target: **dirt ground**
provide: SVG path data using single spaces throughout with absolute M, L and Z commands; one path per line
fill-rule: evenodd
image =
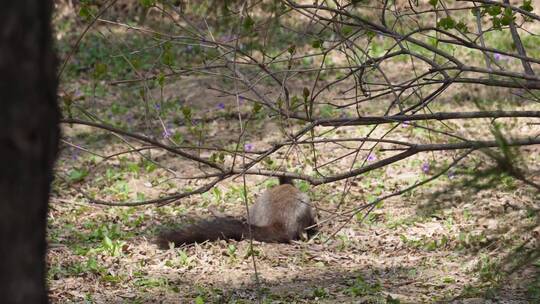
M 320 234 L 312 241 L 289 244 L 268 244 L 255 242 L 253 251 L 249 250 L 249 241 L 222 241 L 160 251 L 153 243 L 156 231 L 173 224 L 184 224 L 213 216 L 207 210 L 214 207 L 227 214 L 241 217 L 246 212 L 239 191 L 242 179 L 231 179 L 219 184 L 211 194 L 193 196 L 169 206 L 117 207 L 87 205 L 76 189 L 83 184 L 57 181 L 51 205 L 49 228 L 51 246 L 48 253 L 50 294 L 52 302 L 147 303 L 251 303 L 260 298 L 269 303 L 391 303 L 426 303 L 441 302 L 464 303 L 526 303 L 538 272 L 538 266 L 528 266 L 508 275 L 503 271 L 509 264 L 506 259 L 522 241 L 539 242 L 537 215 L 539 197 L 531 188 L 512 180 L 494 183 L 471 174 L 471 169 L 479 170 L 490 167 L 489 159 L 477 153 L 457 167 L 456 171 L 408 194 L 387 200 L 363 219 L 363 213 L 354 217 L 335 216 L 337 212 L 351 209 L 361 204 L 370 193 L 385 193 L 420 180 L 436 171 L 423 172 L 420 165 L 427 160 L 449 158 L 453 153 L 446 152 L 429 155 L 421 155 L 359 177 L 350 183 L 350 189 L 342 199 L 344 183 L 339 182 L 308 189 L 315 206 L 319 208 Z M 149 173 L 125 171 L 126 164 L 116 159 L 99 169 L 85 189 L 99 193 L 106 199 L 114 199 L 119 195 L 104 190 L 95 179 L 108 174 L 106 167 L 115 168 L 132 193 L 143 193 L 151 198 L 190 184 L 180 180 L 155 185 L 154 180 L 166 180 L 166 171 L 159 169 Z M 236 121 L 221 118 L 213 123 L 208 142 L 225 142 L 224 134 L 232 134 Z M 183 164 L 184 160 L 162 152 L 156 152 L 151 156 L 182 174 L 192 175 L 194 168 Z M 86 159 L 82 156 L 74 159 L 67 147 L 57 169 L 68 177 L 70 169 Z M 265 178 L 249 176 L 247 180 L 249 202 L 268 185 Z M 524 147 L 522 151 L 530 172 L 539 172 L 538 147 Z M 71 139 L 83 139 L 93 131 L 86 127 L 66 127 L 64 134 Z M 118 144 L 106 137 L 95 142 L 96 151 L 111 153 L 119 149 Z M 266 138 L 279 135 L 267 133 L 273 128 L 265 122 L 266 128 L 258 128 L 260 142 L 255 139 L 256 132 L 251 134 L 255 146 L 263 148 Z M 319 149 L 321 160 L 337 156 L 341 151 L 330 145 Z M 291 152 L 292 170 L 302 167 Z M 349 127 L 344 137 L 360 131 Z M 400 133 L 405 139 L 411 131 L 405 128 Z M 181 85 L 193 95 L 193 86 Z M 345 169 L 347 161 L 337 163 Z M 530 127 L 531 134 L 538 131 Z

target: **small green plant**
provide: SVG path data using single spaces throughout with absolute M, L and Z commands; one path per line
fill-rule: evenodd
M 157 169 L 157 165 L 155 163 L 148 160 L 144 159 L 141 164 L 141 165 L 147 173 L 151 173 L 155 170 Z
M 183 266 L 188 267 L 190 264 L 192 260 L 192 257 L 189 257 L 185 250 L 179 250 L 178 255 L 178 260 L 180 265 Z
M 94 257 L 89 257 L 85 264 L 86 269 L 91 272 L 96 273 L 104 273 L 106 272 L 106 268 L 103 266 L 99 264 L 98 260 Z
M 362 297 L 368 295 L 373 295 L 380 292 L 381 290 L 381 286 L 378 282 L 376 283 L 370 283 L 365 280 L 362 276 L 359 276 L 353 281 L 351 285 L 347 290 L 351 295 L 358 297 Z
M 134 174 L 135 177 L 138 177 L 139 174 L 141 169 L 140 164 L 141 163 L 135 162 L 127 162 L 126 165 L 127 171 Z
M 384 220 L 384 215 L 379 213 L 371 212 L 370 212 L 366 217 L 364 213 L 357 213 L 356 216 L 357 221 L 364 221 L 362 222 L 368 225 L 373 225 L 380 222 Z
M 452 216 L 450 216 L 446 218 L 444 222 L 444 225 L 447 230 L 451 230 L 453 227 L 455 222 Z
M 236 259 L 237 255 L 237 247 L 233 244 L 229 244 L 227 248 L 227 255 L 232 259 Z
M 318 288 L 313 289 L 313 297 L 316 298 L 322 299 L 323 298 L 327 298 L 328 296 L 328 290 L 326 288 L 320 287 L 316 287 Z
M 260 250 L 250 246 L 246 252 L 245 256 L 244 254 L 244 259 L 246 259 L 252 256 L 253 256 L 257 257 L 261 255 L 261 251 Z
M 149 278 L 143 277 L 145 278 L 138 278 L 134 280 L 134 285 L 138 286 L 144 290 L 154 288 L 164 287 L 168 287 L 169 286 L 169 282 L 167 278 L 162 277 L 158 278 Z
M 463 209 L 463 216 L 465 220 L 469 220 L 473 218 L 472 212 L 468 209 Z
M 100 278 L 101 281 L 112 284 L 117 284 L 121 283 L 124 279 L 124 276 L 121 275 L 109 274 L 108 273 L 103 275 Z
M 205 304 L 206 302 L 204 297 L 200 295 L 198 295 L 195 299 L 195 304 Z
M 211 192 L 214 198 L 214 201 L 219 204 L 220 203 L 222 203 L 223 199 L 223 194 L 219 187 L 215 187 L 213 188 L 212 188 Z
M 87 262 L 81 262 L 77 261 L 72 263 L 71 265 L 67 267 L 67 274 L 74 275 L 82 275 L 90 273 L 99 274 L 103 275 L 107 273 L 106 268 L 100 265 L 96 259 L 95 257 L 90 257 L 85 261 Z
M 309 192 L 310 192 L 311 186 L 310 188 L 310 184 L 305 181 L 299 181 L 296 183 L 296 187 L 301 191 L 306 193 Z
M 425 218 L 423 218 L 419 216 L 409 216 L 411 217 L 399 218 L 395 219 L 387 222 L 389 223 L 385 225 L 391 229 L 396 229 L 400 227 L 407 227 L 412 226 L 417 223 L 420 223 L 425 222 Z
M 165 263 L 166 266 L 173 268 L 184 268 L 182 267 L 190 268 L 192 267 L 194 259 L 194 257 L 190 257 L 185 250 L 178 250 L 176 259 L 172 260 L 167 260 Z
M 94 221 L 83 224 L 83 227 L 91 231 L 91 234 L 80 234 L 80 239 L 93 242 L 98 241 L 102 241 L 105 237 L 109 237 L 109 238 L 114 240 L 120 238 L 123 234 L 120 228 L 120 224 L 101 224 L 101 225 Z
M 330 105 L 326 104 L 320 107 L 320 116 L 323 118 L 331 118 L 335 116 L 336 114 L 336 109 Z
M 451 277 L 447 277 L 449 276 L 445 277 L 442 280 L 443 283 L 448 284 L 454 284 L 455 282 L 455 278 Z
M 495 261 L 494 261 L 488 256 L 483 256 L 480 260 L 477 266 L 479 276 L 482 281 L 486 282 L 495 283 L 499 282 L 502 277 L 501 272 L 499 268 L 499 264 Z
M 107 236 L 105 236 L 102 242 L 102 246 L 101 250 L 109 254 L 110 256 L 117 257 L 121 255 L 123 247 L 126 243 L 122 241 L 118 240 L 112 240 Z
M 447 236 L 443 235 L 440 239 L 436 239 L 429 237 L 423 236 L 419 238 L 409 238 L 405 235 L 401 233 L 400 238 L 403 243 L 414 248 L 423 249 L 427 251 L 433 251 L 438 249 L 447 245 L 449 241 Z
M 71 169 L 68 173 L 68 177 L 67 178 L 70 183 L 75 183 L 83 181 L 86 176 L 88 175 L 88 171 L 86 169 L 82 168 L 81 169 L 73 168 L 75 169 Z
M 116 182 L 113 185 L 105 190 L 108 190 L 106 191 L 114 195 L 120 200 L 126 200 L 129 198 L 131 190 L 126 180 L 120 180 Z
M 489 244 L 489 241 L 486 236 L 483 232 L 478 233 L 464 232 L 460 232 L 458 236 L 458 248 L 462 249 L 473 248 L 480 248 L 484 247 Z
M 484 291 L 479 287 L 468 284 L 463 289 L 461 296 L 465 298 L 470 297 L 475 297 L 482 296 L 484 295 Z
M 348 236 L 344 234 L 338 234 L 337 237 L 339 239 L 339 243 L 337 249 L 339 251 L 344 251 L 348 248 L 349 248 L 351 242 Z
M 529 298 L 529 300 L 537 302 L 540 302 L 540 275 L 537 275 L 529 285 L 528 283 L 527 290 L 527 294 Z M 540 269 L 540 261 L 538 261 L 536 267 Z

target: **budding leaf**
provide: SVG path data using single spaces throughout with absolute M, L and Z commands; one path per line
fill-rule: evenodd
M 348 36 L 349 35 L 353 32 L 353 28 L 351 26 L 345 25 L 341 28 L 341 31 L 344 36 Z
M 143 7 L 148 8 L 154 6 L 156 1 L 154 0 L 139 0 L 139 2 Z
M 187 106 L 183 106 L 182 109 L 181 109 L 184 116 L 186 120 L 190 121 L 191 119 L 191 108 Z
M 107 65 L 103 63 L 99 62 L 95 64 L 94 71 L 94 76 L 96 79 L 100 79 L 101 78 L 106 74 L 107 70 Z
M 87 5 L 82 5 L 79 11 L 79 15 L 82 19 L 87 21 L 88 20 L 91 18 L 91 14 L 90 9 Z
M 488 7 L 487 8 L 486 10 L 489 15 L 494 16 L 498 16 L 502 11 L 501 7 L 497 5 L 492 5 Z
M 295 53 L 296 47 L 295 45 L 290 45 L 288 49 L 288 51 L 291 55 Z
M 469 31 L 466 24 L 462 21 L 461 21 L 456 25 L 456 29 L 457 29 L 462 32 L 464 33 L 468 33 Z
M 252 110 L 253 114 L 258 114 L 260 111 L 262 107 L 263 106 L 259 103 L 254 103 L 253 108 Z
M 157 81 L 160 87 L 163 87 L 165 78 L 164 74 L 160 73 L 157 79 Z
M 532 0 L 525 0 L 521 6 L 518 8 L 520 8 L 526 11 L 531 12 L 533 11 Z
M 449 17 L 441 18 L 437 24 L 437 27 L 442 28 L 447 30 L 450 29 L 455 28 L 456 24 L 455 20 L 452 17 L 448 16 Z
M 307 100 L 310 94 L 310 92 L 308 88 L 306 87 L 304 87 L 303 92 L 304 101 L 305 100 Z
M 255 23 L 255 21 L 249 16 L 247 16 L 244 21 L 243 26 L 245 30 L 251 30 L 253 27 Z
M 492 20 L 493 28 L 499 30 L 501 29 L 501 19 L 498 17 L 493 17 Z
M 504 12 L 504 14 L 502 18 L 501 19 L 501 24 L 504 25 L 509 25 L 515 18 L 513 14 L 513 13 L 512 9 L 508 8 L 506 8 Z

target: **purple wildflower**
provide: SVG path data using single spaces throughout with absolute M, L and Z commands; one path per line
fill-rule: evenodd
M 165 139 L 169 138 L 172 135 L 169 129 L 165 128 L 162 134 Z
M 495 60 L 498 61 L 508 61 L 512 58 L 511 57 L 501 54 L 497 53 L 493 53 L 495 54 L 493 55 Z
M 402 128 L 405 128 L 410 126 L 410 121 L 403 121 L 401 125 Z
M 217 106 L 218 108 L 222 110 L 225 109 L 225 104 L 223 103 L 219 103 Z
M 254 146 L 253 144 L 249 143 L 248 143 L 244 145 L 244 150 L 249 152 L 253 150 Z
M 515 89 L 517 90 L 513 90 L 512 93 L 513 94 L 519 97 L 522 97 L 522 99 L 527 92 L 526 90 L 522 89 Z
M 129 124 L 131 124 L 133 121 L 133 117 L 134 117 L 132 113 L 128 113 L 126 118 L 126 122 Z
M 242 105 L 245 99 L 242 95 L 239 95 L 238 100 L 239 100 L 239 104 Z
M 422 168 L 422 172 L 427 173 L 429 172 L 430 168 L 430 166 L 428 162 L 424 162 L 422 165 L 421 170 Z
M 157 103 L 154 105 L 155 109 L 159 111 L 161 109 L 161 105 Z
M 221 39 L 222 41 L 222 42 L 226 43 L 234 41 L 237 39 L 237 36 L 233 35 L 224 35 L 224 37 L 223 35 Z
M 77 149 L 73 149 L 72 151 L 71 158 L 73 160 L 77 160 L 79 156 L 79 151 Z
M 368 163 L 369 162 L 372 162 L 376 160 L 377 159 L 375 155 L 371 153 L 370 153 L 367 158 Z

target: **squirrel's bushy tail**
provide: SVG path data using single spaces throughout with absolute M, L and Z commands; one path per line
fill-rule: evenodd
M 249 238 L 249 230 L 251 227 L 251 234 L 254 240 L 265 242 L 290 242 L 291 238 L 283 234 L 284 229 L 276 225 L 261 227 L 250 225 L 238 219 L 230 218 L 215 218 L 215 219 L 204 221 L 176 230 L 164 231 L 158 236 L 157 241 L 158 246 L 165 249 L 169 247 L 169 243 L 174 243 L 175 246 L 180 246 L 185 244 L 200 243 L 207 241 L 212 241 L 220 239 L 227 239 L 240 240 Z

